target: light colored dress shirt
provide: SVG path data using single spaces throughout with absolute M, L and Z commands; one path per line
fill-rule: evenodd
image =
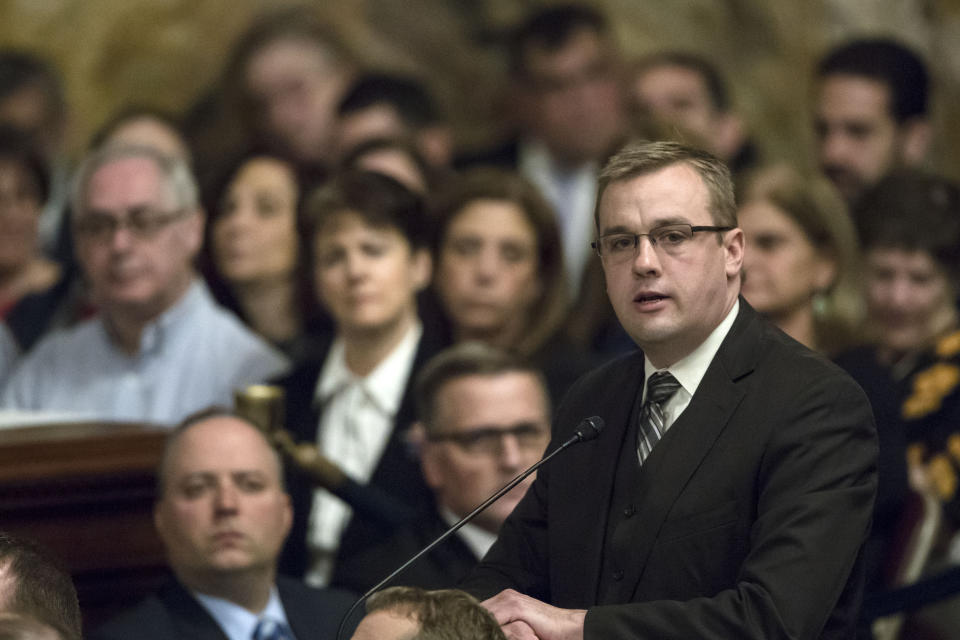
M 479 527 L 471 522 L 464 525 L 456 533 L 478 559 L 482 559 L 487 552 L 496 540 L 497 535 Z M 461 518 L 447 508 L 442 506 L 439 509 L 441 517 L 448 526 L 452 526 L 458 522 Z
M 20 350 L 15 338 L 5 322 L 0 322 L 0 389 L 2 389 L 5 382 L 20 354 Z
M 197 279 L 174 306 L 162 314 L 142 332 L 139 353 L 130 356 L 117 347 L 102 316 L 98 316 L 67 330 L 56 331 L 40 342 L 17 366 L 8 381 L 0 400 L 0 408 L 40 411 L 72 411 L 95 416 L 105 420 L 132 421 L 172 425 L 191 413 L 214 404 L 233 406 L 233 390 L 283 374 L 289 366 L 286 358 L 247 328 L 231 313 L 216 305 L 205 285 Z
M 322 409 L 318 430 L 318 447 L 325 456 L 335 461 L 345 473 L 358 482 L 368 482 L 381 457 L 394 429 L 394 421 L 405 392 L 423 327 L 418 321 L 408 331 L 392 352 L 365 377 L 357 377 L 347 367 L 343 340 L 335 340 L 324 363 L 315 393 Z M 305 580 L 313 586 L 325 586 L 329 580 L 341 536 L 353 511 L 343 501 L 323 489 L 314 491 L 313 503 L 308 526 L 308 544 L 311 550 L 312 563 Z
M 277 589 L 274 585 L 271 589 L 269 600 L 263 611 L 258 614 L 254 614 L 243 607 L 225 599 L 193 592 L 194 596 L 215 620 L 229 640 L 251 640 L 257 624 L 261 618 L 267 618 L 284 623 L 289 629 L 290 625 L 278 593 Z M 291 629 L 290 636 L 294 635 Z
M 642 400 L 646 399 L 647 383 L 652 375 L 658 371 L 669 371 L 680 384 L 680 389 L 668 400 L 663 409 L 665 426 L 664 432 L 670 428 L 690 402 L 708 368 L 733 324 L 739 311 L 739 299 L 727 315 L 700 346 L 688 355 L 665 369 L 656 369 L 645 355 L 645 382 Z
M 519 148 L 518 168 L 523 175 L 537 186 L 554 209 L 560 229 L 566 277 L 570 287 L 571 299 L 575 299 L 579 291 L 583 273 L 591 252 L 590 243 L 594 233 L 594 211 L 596 199 L 596 183 L 599 167 L 596 162 L 590 162 L 573 169 L 559 167 L 544 145 L 534 141 L 524 141 Z

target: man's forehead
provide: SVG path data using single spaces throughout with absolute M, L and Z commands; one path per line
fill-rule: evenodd
M 164 199 L 160 169 L 153 160 L 145 157 L 126 157 L 113 160 L 96 169 L 90 178 L 87 190 L 87 202 L 90 207 L 96 207 L 100 204 L 112 204 L 114 200 L 120 199 L 153 204 L 161 204 Z
M 442 419 L 450 422 L 449 427 L 466 427 L 476 423 L 491 426 L 495 423 L 510 425 L 518 420 L 547 419 L 547 395 L 540 378 L 532 372 L 515 370 L 491 374 L 470 374 L 456 377 L 448 381 L 438 389 L 435 401 Z M 460 405 L 469 399 L 471 411 L 466 411 Z
M 168 459 L 168 471 L 177 475 L 217 470 L 232 470 L 273 469 L 272 451 L 268 442 L 256 428 L 237 418 L 225 416 L 208 419 L 190 426 L 176 437 L 171 446 Z M 224 456 L 229 451 L 229 457 Z
M 550 46 L 536 39 L 527 44 L 524 51 L 525 65 L 529 74 L 534 75 L 541 73 L 553 75 L 579 71 L 582 65 L 609 54 L 611 48 L 606 39 L 594 29 L 588 26 L 582 26 L 573 31 L 565 41 L 558 46 Z
M 612 182 L 604 190 L 598 207 L 600 232 L 604 233 L 607 228 L 620 225 L 626 220 L 633 220 L 639 215 L 645 222 L 656 221 L 675 223 L 711 224 L 709 193 L 699 173 L 686 163 L 678 162 L 652 171 Z
M 820 84 L 818 107 L 820 111 L 838 109 L 864 114 L 884 115 L 893 118 L 890 86 L 879 79 L 866 76 L 842 73 L 826 75 Z

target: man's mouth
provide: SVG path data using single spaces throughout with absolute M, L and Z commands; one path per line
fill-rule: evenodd
M 634 298 L 634 302 L 642 304 L 656 302 L 668 298 L 665 295 L 657 293 L 641 293 Z

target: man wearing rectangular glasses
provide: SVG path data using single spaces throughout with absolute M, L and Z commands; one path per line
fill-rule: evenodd
M 596 245 L 603 264 L 608 294 L 620 322 L 641 350 L 589 373 L 569 392 L 560 407 L 554 433 L 557 443 L 566 440 L 584 417 L 601 416 L 608 426 L 596 439 L 576 446 L 540 471 L 529 491 L 502 527 L 497 542 L 465 584 L 496 616 L 509 638 L 626 640 L 640 638 L 852 638 L 862 580 L 857 556 L 867 532 L 876 486 L 876 436 L 869 405 L 861 390 L 844 373 L 768 324 L 739 296 L 744 240 L 736 221 L 732 187 L 727 167 L 708 154 L 671 143 L 651 143 L 629 147 L 613 157 L 600 175 Z
M 449 348 L 431 359 L 417 377 L 415 391 L 418 419 L 411 433 L 419 451 L 424 478 L 435 497 L 435 505 L 413 523 L 373 548 L 337 563 L 332 584 L 363 593 L 401 564 L 542 456 L 550 435 L 550 406 L 541 372 L 512 355 L 481 343 L 467 342 Z M 398 577 L 395 583 L 431 589 L 452 587 L 467 574 L 492 545 L 503 522 L 523 496 L 532 481 L 530 477 Z
M 204 222 L 194 178 L 183 159 L 170 158 L 148 147 L 110 147 L 91 153 L 78 170 L 72 200 L 72 222 L 77 256 L 99 314 L 78 326 L 52 334 L 36 346 L 13 373 L 5 389 L 0 406 L 19 409 L 67 411 L 90 418 L 173 424 L 194 411 L 215 403 L 230 405 L 234 388 L 261 381 L 285 371 L 286 359 L 215 303 L 192 265 L 202 243 Z

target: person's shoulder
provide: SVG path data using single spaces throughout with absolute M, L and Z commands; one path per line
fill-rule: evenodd
M 57 329 L 43 338 L 29 351 L 21 357 L 10 378 L 11 382 L 19 376 L 47 372 L 55 372 L 60 375 L 80 365 L 90 358 L 103 354 L 107 345 L 103 338 L 103 327 L 100 318 L 94 317 L 68 328 Z
M 597 384 L 608 384 L 611 379 L 624 378 L 631 378 L 638 371 L 643 374 L 644 359 L 642 351 L 636 350 L 629 353 L 617 356 L 584 373 L 574 384 L 571 390 L 593 386 Z
M 615 400 L 624 394 L 633 394 L 643 379 L 644 363 L 643 353 L 639 350 L 631 353 L 619 356 L 585 373 L 571 385 L 561 399 L 557 415 L 578 415 L 585 406 L 599 406 Z
M 763 397 L 765 403 L 778 403 L 784 407 L 807 403 L 812 401 L 869 407 L 869 400 L 859 383 L 845 370 L 824 355 L 811 350 L 761 318 L 761 331 L 758 345 L 753 345 L 757 355 L 750 374 L 742 379 L 750 391 Z
M 102 640 L 167 639 L 176 637 L 171 617 L 171 612 L 157 595 L 153 594 L 111 619 L 87 636 L 88 640 Z
M 208 348 L 212 347 L 217 350 L 217 360 L 222 363 L 232 362 L 252 366 L 254 370 L 261 372 L 263 378 L 272 377 L 286 371 L 290 365 L 288 359 L 276 348 L 248 327 L 230 311 L 218 305 L 211 300 L 210 307 L 206 312 L 207 320 L 204 324 L 206 330 L 203 339 Z
M 282 599 L 291 596 L 295 596 L 314 601 L 322 602 L 335 605 L 344 603 L 348 608 L 355 600 L 357 596 L 353 593 L 344 589 L 325 587 L 314 587 L 298 579 L 283 575 L 278 575 L 276 581 L 277 587 Z
M 293 627 L 308 626 L 315 629 L 325 628 L 335 629 L 342 618 L 358 598 L 354 593 L 342 589 L 326 587 L 322 588 L 312 587 L 297 579 L 278 574 L 276 582 L 281 601 Z

